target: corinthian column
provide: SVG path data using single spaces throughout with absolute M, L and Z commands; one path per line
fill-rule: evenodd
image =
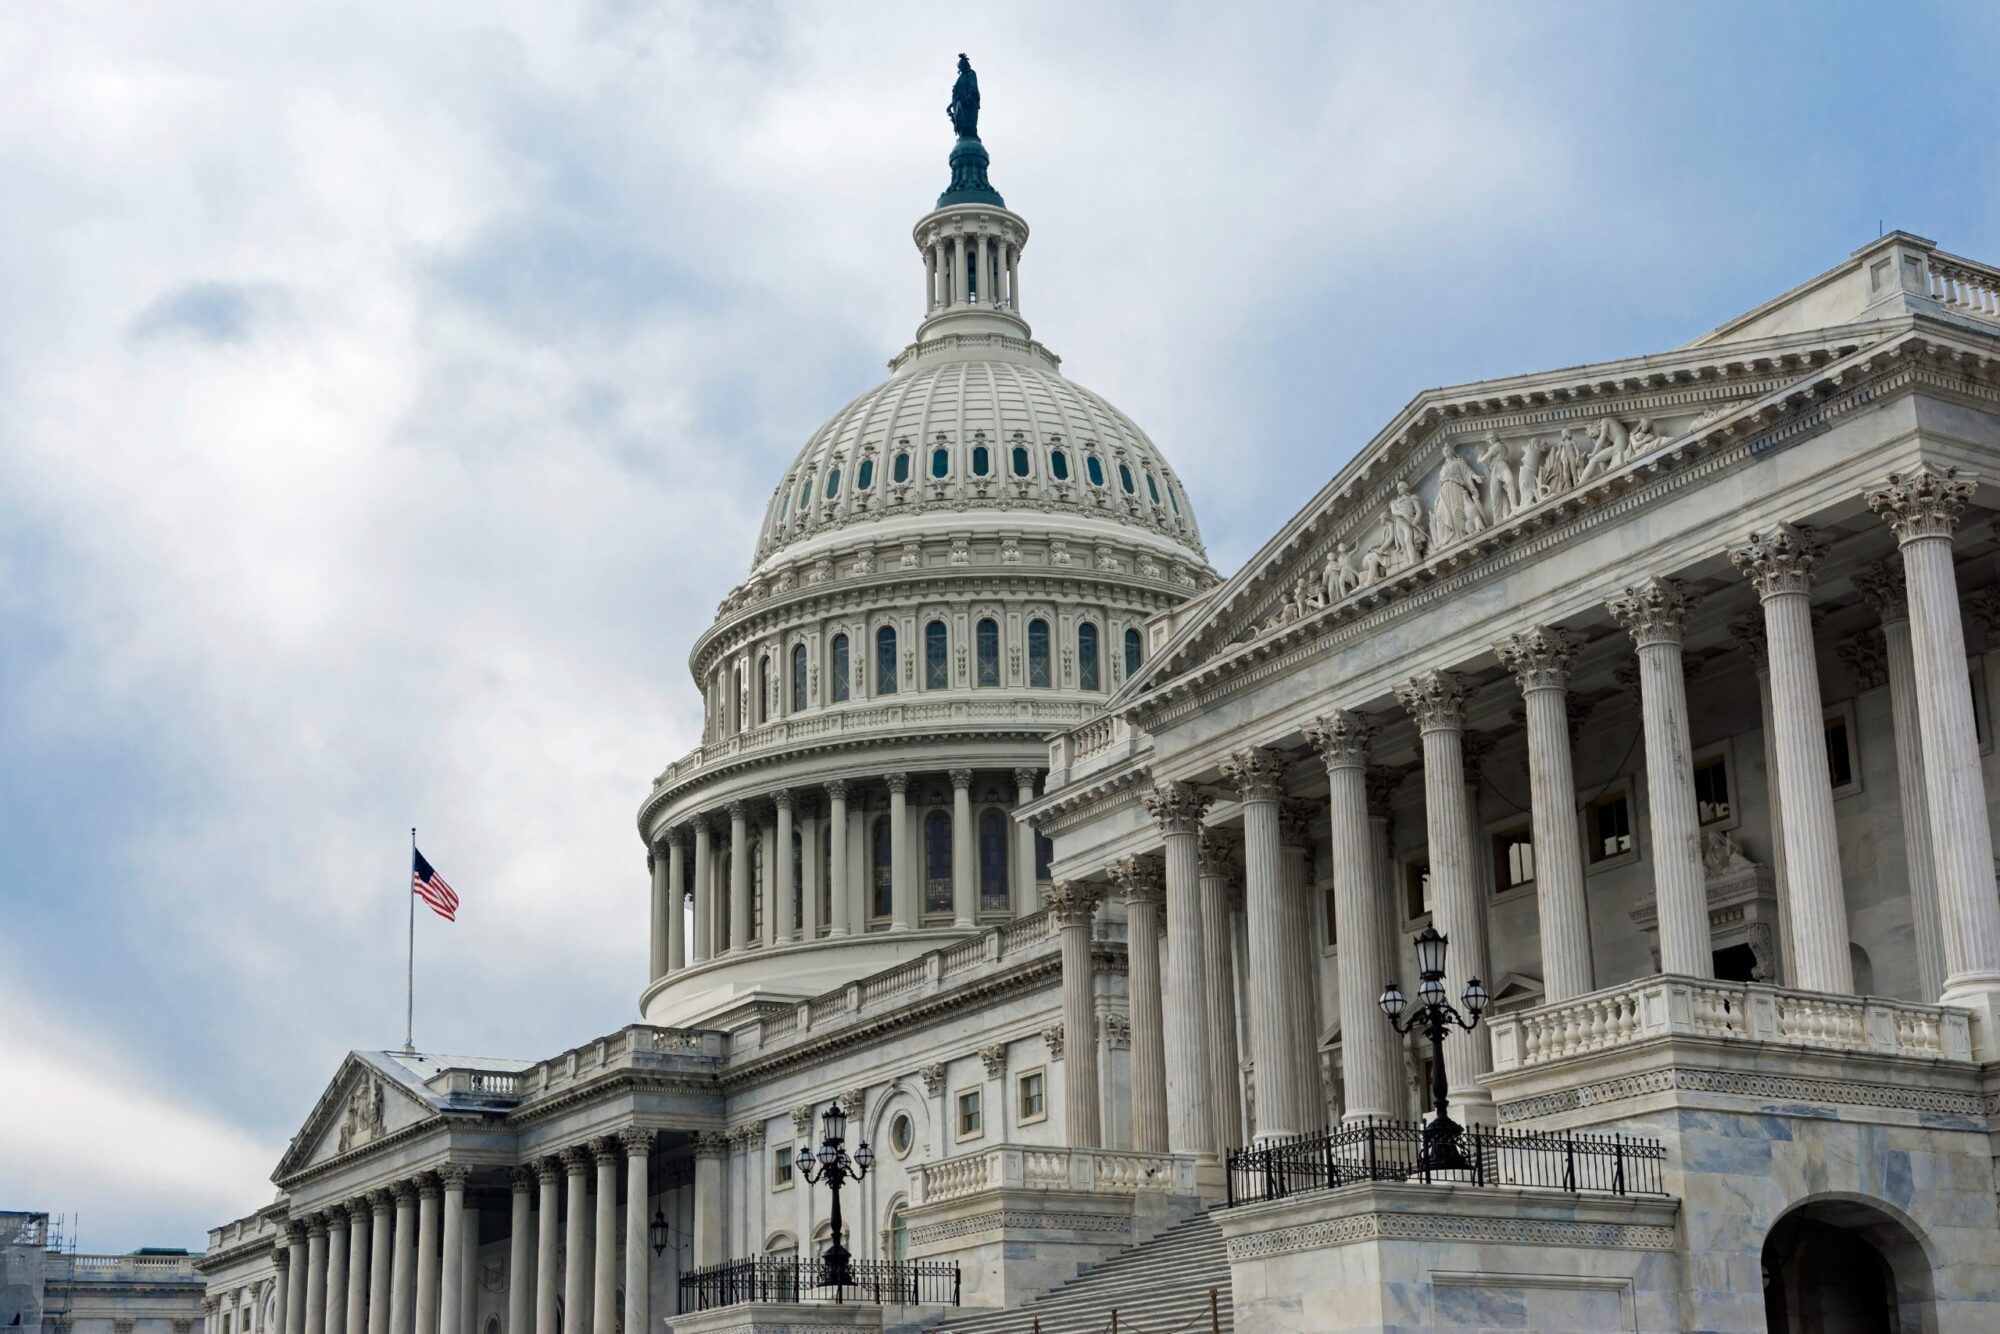
M 1774 726 L 1778 748 L 1791 929 L 1798 972 L 1792 986 L 1847 995 L 1854 989 L 1821 699 L 1813 641 L 1809 592 L 1814 572 L 1823 559 L 1827 548 L 1806 526 L 1780 525 L 1730 552 L 1731 561 L 1750 579 L 1762 602 L 1771 666 Z
M 1102 893 L 1099 886 L 1085 882 L 1059 881 L 1052 886 L 1048 903 L 1059 925 L 1062 966 L 1062 1003 L 1067 1065 L 1065 1103 L 1067 1142 L 1073 1148 L 1102 1148 L 1101 1117 L 1099 1102 L 1094 976 L 1091 948 L 1092 924 Z
M 592 1334 L 615 1334 L 618 1318 L 616 1297 L 617 1223 L 617 1172 L 623 1150 L 616 1139 L 608 1137 L 595 1142 L 593 1147 L 596 1168 L 595 1231 L 593 1259 Z
M 647 847 L 646 866 L 650 882 L 649 963 L 649 983 L 665 975 L 668 969 L 667 933 L 670 908 L 669 867 L 663 844 Z
M 302 1225 L 292 1221 L 285 1226 L 285 1245 L 274 1247 L 273 1259 L 276 1270 L 274 1282 L 277 1293 L 276 1329 L 272 1334 L 296 1334 L 296 1330 L 303 1327 L 303 1306 L 305 1238 Z
M 624 1329 L 628 1331 L 646 1331 L 650 1325 L 650 1273 L 647 1242 L 648 1234 L 647 1206 L 650 1194 L 649 1179 L 649 1160 L 655 1134 L 651 1128 L 634 1127 L 620 1133 L 619 1140 L 626 1156 L 625 1267 Z
M 463 1164 L 447 1164 L 438 1170 L 443 1189 L 442 1208 L 442 1271 L 439 1301 L 439 1334 L 465 1334 L 465 1314 L 462 1308 L 464 1289 L 464 1218 L 465 1187 L 471 1170 Z
M 974 772 L 967 767 L 948 771 L 953 790 L 951 861 L 955 928 L 971 928 L 977 924 L 978 898 L 970 793 Z
M 777 946 L 792 942 L 794 931 L 794 903 L 795 891 L 792 852 L 795 795 L 790 790 L 782 789 L 773 794 L 776 818 L 774 865 L 765 869 L 775 887 L 775 905 L 771 920 L 766 925 L 766 939 Z M 800 914 L 804 922 L 804 936 L 809 940 L 812 934 L 810 911 Z M 806 859 L 802 848 L 801 863 Z
M 1762 612 L 1730 621 L 1729 631 L 1751 658 L 1759 689 L 1761 729 L 1768 819 L 1771 832 L 1771 855 L 1778 905 L 1776 929 L 1783 986 L 1795 985 L 1797 969 L 1791 923 L 1789 878 L 1784 848 L 1782 803 L 1767 640 Z
M 1203 924 L 1197 875 L 1197 840 L 1207 800 L 1184 783 L 1159 784 L 1141 797 L 1163 838 L 1167 949 L 1163 1023 L 1166 1047 L 1169 1141 L 1172 1152 L 1195 1155 L 1212 1173 L 1217 1164 L 1212 1115 L 1206 1035 L 1206 1000 L 1203 971 Z
M 676 826 L 669 829 L 667 836 L 667 880 L 665 914 L 665 971 L 670 974 L 678 971 L 687 965 L 686 930 L 686 848 L 688 837 L 684 827 Z
M 561 1153 L 566 1176 L 564 1199 L 566 1217 L 562 1293 L 562 1327 L 566 1334 L 581 1334 L 587 1326 L 586 1315 L 590 1298 L 591 1256 L 588 1222 L 590 1217 L 588 1177 L 592 1154 L 587 1145 L 572 1145 Z
M 304 1324 L 305 1334 L 326 1334 L 325 1326 L 328 1224 L 325 1216 L 316 1214 L 309 1220 L 307 1230 L 307 1277 Z
M 748 805 L 744 801 L 731 802 L 727 808 L 730 824 L 731 856 L 729 873 L 728 948 L 731 952 L 740 952 L 749 948 L 751 927 L 751 859 L 749 850 Z
M 910 845 L 907 806 L 908 773 L 898 772 L 884 775 L 890 798 L 892 931 L 914 930 L 918 923 L 918 910 L 911 872 L 912 850 Z
M 1975 1056 L 1991 1061 L 2000 1047 L 2000 898 L 1996 898 L 1991 838 L 1967 676 L 1963 627 L 1957 597 L 1951 535 L 1975 488 L 1952 469 L 1936 470 L 1923 466 L 1907 474 L 1892 474 L 1884 488 L 1868 493 L 1868 504 L 1888 520 L 1901 546 L 1909 611 L 1917 700 L 1925 747 L 1926 793 L 1946 971 L 1942 1002 L 1974 1009 Z
M 1380 1019 L 1376 999 L 1388 979 L 1380 975 L 1380 943 L 1385 933 L 1383 898 L 1378 889 L 1367 793 L 1367 749 L 1376 729 L 1360 714 L 1341 709 L 1316 720 L 1305 733 L 1325 762 L 1328 784 L 1344 1096 L 1344 1123 L 1389 1118 L 1401 1110 L 1396 1090 L 1396 1057 L 1387 1023 Z
M 1917 676 L 1902 562 L 1885 560 L 1854 573 L 1852 580 L 1858 592 L 1877 614 L 1881 624 L 1894 727 L 1905 857 L 1921 996 L 1932 1000 L 1942 993 L 1945 978 L 1942 933 L 1932 841 Z
M 1713 977 L 1713 960 L 1693 776 L 1682 650 L 1687 614 L 1697 600 L 1682 580 L 1653 578 L 1610 598 L 1606 606 L 1631 635 L 1639 660 L 1653 866 L 1662 972 L 1704 978 Z
M 529 1334 L 533 1317 L 531 1279 L 535 1260 L 532 1209 L 535 1174 L 531 1168 L 517 1166 L 510 1172 L 511 1204 L 507 1282 L 507 1322 L 505 1328 L 515 1334 Z
M 1293 1083 L 1298 1102 L 1291 1120 L 1305 1132 L 1325 1129 L 1329 1116 L 1319 1065 L 1319 1036 L 1325 1022 L 1319 980 L 1320 932 L 1316 930 L 1312 902 L 1312 806 L 1308 803 L 1287 799 L 1279 801 L 1278 816 L 1282 904 L 1285 912 L 1285 946 L 1284 987 L 1293 998 Z
M 1526 716 L 1534 861 L 1546 1001 L 1552 1003 L 1590 992 L 1595 984 L 1568 719 L 1567 691 L 1576 645 L 1572 635 L 1558 628 L 1536 627 L 1495 644 L 1494 652 L 1522 689 Z
M 413 1334 L 418 1211 L 416 1190 L 414 1182 L 399 1182 L 394 1188 L 395 1210 L 392 1286 L 389 1327 L 392 1334 Z
M 1289 994 L 1289 924 L 1279 846 L 1278 806 L 1285 762 L 1273 751 L 1255 747 L 1238 751 L 1221 765 L 1224 778 L 1236 788 L 1242 807 L 1248 942 L 1248 988 L 1251 1053 L 1257 1092 L 1255 1138 L 1260 1143 L 1297 1134 L 1310 1127 L 1296 1123 L 1303 1102 L 1297 1084 L 1298 1018 L 1305 998 Z
M 827 782 L 829 845 L 829 937 L 843 937 L 850 933 L 850 891 L 848 881 L 848 785 L 843 779 Z
M 699 1269 L 725 1260 L 724 1167 L 728 1154 L 728 1144 L 723 1135 L 716 1132 L 699 1132 L 694 1139 L 693 1151 L 695 1159 L 693 1265 Z
M 555 1158 L 542 1158 L 534 1164 L 538 1188 L 534 1334 L 557 1334 L 558 1298 L 562 1287 L 558 1271 L 561 1162 Z
M 692 821 L 694 832 L 694 939 L 691 953 L 693 963 L 705 963 L 712 957 L 715 941 L 712 836 L 709 820 L 706 816 L 696 815 Z
M 1013 916 L 1024 916 L 1038 910 L 1038 881 L 1037 877 L 1035 831 L 1030 823 L 1016 818 L 1015 823 L 1016 845 L 1013 860 Z M 1036 770 L 1029 768 L 1017 768 L 1013 774 L 1016 784 L 1016 811 L 1023 809 L 1035 800 Z
M 1201 964 L 1206 1003 L 1206 1050 L 1214 1150 L 1221 1160 L 1245 1143 L 1232 919 L 1236 905 L 1232 880 L 1237 872 L 1229 844 L 1219 830 L 1202 829 L 1197 844 L 1202 942 L 1206 943 Z
M 1109 872 L 1122 891 L 1127 910 L 1128 970 L 1132 1032 L 1131 1064 L 1133 1149 L 1142 1152 L 1165 1152 L 1168 1148 L 1167 1095 L 1160 959 L 1160 914 L 1163 902 L 1160 859 L 1149 857 L 1128 857 L 1112 863 Z
M 366 1334 L 369 1274 L 369 1251 L 371 1236 L 369 1204 L 366 1196 L 350 1200 L 345 1206 L 348 1218 L 348 1239 L 343 1323 L 338 1334 Z
M 440 1255 L 439 1212 L 441 1190 L 437 1177 L 427 1174 L 419 1178 L 416 1271 L 415 1334 L 441 1334 L 438 1320 Z
M 1457 673 L 1432 670 L 1396 688 L 1397 699 L 1419 725 L 1426 801 L 1426 825 L 1435 923 L 1448 940 L 1447 993 L 1456 998 L 1471 978 L 1484 978 L 1488 971 L 1484 905 L 1480 902 L 1462 754 L 1464 707 L 1472 689 Z M 1450 1101 L 1462 1107 L 1468 1123 L 1490 1123 L 1492 1099 L 1477 1077 L 1491 1066 L 1488 1027 L 1484 1024 L 1454 1036 L 1444 1047 Z
M 347 1319 L 347 1291 L 349 1279 L 349 1221 L 345 1207 L 337 1205 L 328 1215 L 327 1262 L 324 1327 L 327 1334 L 345 1334 Z
M 394 1198 L 388 1190 L 378 1189 L 367 1196 L 371 1212 L 370 1238 L 369 1283 L 364 1334 L 390 1334 L 392 1299 L 391 1283 L 394 1264 Z

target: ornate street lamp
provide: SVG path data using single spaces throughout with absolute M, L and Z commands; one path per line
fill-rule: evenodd
M 850 1158 L 844 1147 L 847 1117 L 837 1100 L 822 1115 L 822 1141 L 816 1151 L 809 1141 L 801 1145 L 795 1161 L 798 1170 L 809 1184 L 827 1183 L 831 1195 L 830 1218 L 830 1243 L 824 1254 L 821 1281 L 824 1286 L 850 1286 L 852 1282 L 850 1253 L 844 1245 L 840 1198 L 841 1186 L 849 1180 L 858 1181 L 866 1176 L 874 1161 L 874 1154 L 864 1139 Z
M 1407 1022 L 1398 1022 L 1408 1002 L 1393 980 L 1384 988 L 1378 1003 L 1398 1034 L 1420 1029 L 1432 1044 L 1432 1090 L 1434 1116 L 1424 1127 L 1418 1166 L 1426 1170 L 1463 1170 L 1471 1167 L 1459 1146 L 1462 1128 L 1448 1117 L 1448 1088 L 1443 1055 L 1443 1040 L 1454 1024 L 1468 1031 L 1477 1025 L 1490 998 L 1479 978 L 1470 978 L 1460 1000 L 1471 1018 L 1465 1018 L 1448 1000 L 1443 982 L 1448 939 L 1429 926 L 1413 941 L 1421 974 L 1417 995 L 1419 1004 Z

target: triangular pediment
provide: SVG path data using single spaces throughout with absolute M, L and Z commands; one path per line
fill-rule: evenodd
M 281 1180 L 305 1169 L 364 1148 L 438 1114 L 437 1104 L 418 1079 L 382 1053 L 349 1052 L 283 1157 L 273 1178 Z

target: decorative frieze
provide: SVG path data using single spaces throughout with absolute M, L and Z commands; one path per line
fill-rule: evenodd
M 1670 1251 L 1676 1246 L 1677 1230 L 1673 1226 L 1600 1222 L 1565 1222 L 1556 1220 L 1379 1211 L 1314 1222 L 1231 1238 L 1227 1246 L 1232 1263 L 1379 1239 L 1611 1249 Z

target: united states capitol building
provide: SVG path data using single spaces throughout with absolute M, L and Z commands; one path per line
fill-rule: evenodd
M 643 793 L 636 823 L 650 885 L 650 968 L 627 1026 L 523 1059 L 352 1051 L 274 1168 L 277 1199 L 209 1234 L 206 1334 L 545 1334 L 913 1328 L 955 1331 L 1182 1330 L 1989 1331 L 2000 1327 L 2000 922 L 1990 793 L 2000 792 L 1990 709 L 2000 678 L 2000 271 L 1894 231 L 1677 349 L 1420 392 L 1371 439 L 1322 442 L 1344 465 L 1237 571 L 1210 567 L 1189 490 L 1133 417 L 1069 379 L 1031 327 L 1030 225 L 995 190 L 961 75 L 949 188 L 913 227 L 913 335 L 881 383 L 831 414 L 775 482 L 749 570 L 690 654 L 705 730 Z M 843 1121 L 846 1182 L 837 1238 L 818 1146 Z M 1442 977 L 1422 980 L 1414 940 L 1429 926 L 1445 937 Z M 841 1240 L 854 1282 L 830 1300 L 820 1257 Z M 1437 999 L 1457 1007 L 1440 1048 L 1413 1019 Z M 1422 1129 L 1442 1090 L 1460 1137 Z

